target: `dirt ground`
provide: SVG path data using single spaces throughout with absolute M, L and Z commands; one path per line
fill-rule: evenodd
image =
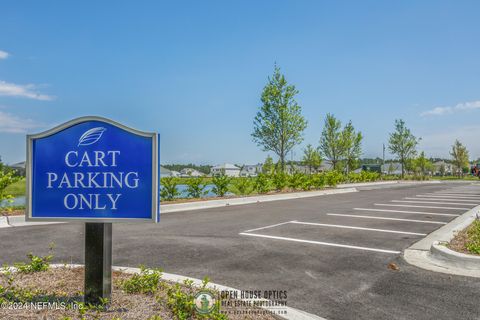
M 60 268 L 51 268 L 47 271 L 27 274 L 15 273 L 13 285 L 17 288 L 27 289 L 31 296 L 30 301 L 39 302 L 56 302 L 60 306 L 57 310 L 45 308 L 35 310 L 31 305 L 17 309 L 19 304 L 15 306 L 2 304 L 0 308 L 0 319 L 33 319 L 49 320 L 54 319 L 82 319 L 76 303 L 82 301 L 84 273 L 83 268 L 75 268 L 64 267 Z M 113 272 L 113 288 L 111 302 L 106 310 L 88 310 L 84 316 L 88 320 L 93 319 L 121 320 L 134 319 L 143 320 L 150 319 L 161 320 L 176 319 L 167 305 L 167 288 L 173 284 L 161 280 L 156 294 L 128 294 L 122 291 L 119 286 L 121 281 L 132 276 L 129 273 Z M 263 310 L 251 308 L 247 309 L 242 309 L 230 307 L 225 307 L 220 310 L 228 314 L 228 319 L 236 320 L 245 319 L 272 320 L 277 318 L 271 315 L 265 314 Z M 8 287 L 8 277 L 0 273 L 0 297 L 5 294 L 1 289 Z M 182 291 L 197 290 L 197 288 L 191 289 L 182 286 Z M 190 319 L 197 319 L 196 316 Z

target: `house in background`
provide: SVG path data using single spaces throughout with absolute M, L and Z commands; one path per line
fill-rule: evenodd
M 160 166 L 160 178 L 169 177 L 173 176 L 172 173 L 172 171 L 168 169 L 163 167 L 164 166 Z
M 333 165 L 331 161 L 329 160 L 323 160 L 320 166 L 317 171 L 320 172 L 330 171 L 333 170 Z
M 452 175 L 454 172 L 455 171 L 453 165 L 444 161 L 437 161 L 433 163 L 434 170 L 433 168 L 433 175 L 438 175 L 436 176 L 445 175 Z
M 232 164 L 227 163 L 223 163 L 225 164 L 215 166 L 211 168 L 211 175 L 213 176 L 225 174 L 226 176 L 235 177 L 239 177 L 240 175 L 240 168 Z
M 201 177 L 205 175 L 201 172 L 192 168 L 185 168 L 180 171 L 180 177 Z
M 260 162 L 259 164 L 253 165 L 244 165 L 241 170 L 240 172 L 240 176 L 243 177 L 254 177 L 258 175 L 258 174 L 262 172 L 263 166 Z

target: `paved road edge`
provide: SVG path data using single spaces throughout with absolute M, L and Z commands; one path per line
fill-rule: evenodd
M 433 232 L 421 240 L 415 243 L 404 251 L 403 257 L 409 263 L 420 268 L 431 271 L 463 276 L 475 277 L 480 278 L 480 260 L 473 256 L 459 253 L 449 249 L 442 244 L 451 240 L 457 232 L 462 230 L 472 223 L 480 212 L 480 206 L 476 206 L 439 229 Z
M 286 307 L 287 315 L 274 315 L 282 319 L 291 320 L 325 320 L 327 319 L 306 312 L 301 310 L 290 307 Z M 162 273 L 162 279 L 165 280 L 177 283 L 182 283 L 186 280 L 192 280 L 194 285 L 198 286 L 202 286 L 202 280 L 198 279 L 174 274 L 166 273 Z M 238 292 L 240 295 L 240 290 L 226 286 L 213 283 L 209 283 L 208 287 L 215 290 L 220 291 L 225 290 Z M 126 267 L 114 266 L 111 268 L 115 271 L 119 271 L 132 274 L 135 273 L 140 273 L 140 268 Z M 52 264 L 51 267 L 55 268 L 64 267 L 84 267 L 80 264 Z M 261 307 L 264 309 L 268 310 L 268 307 Z M 264 299 L 265 301 L 269 300 Z

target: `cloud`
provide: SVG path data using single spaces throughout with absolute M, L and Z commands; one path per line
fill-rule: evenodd
M 426 152 L 428 156 L 452 158 L 449 153 L 454 142 L 457 139 L 466 146 L 470 154 L 470 159 L 477 159 L 480 155 L 480 146 L 478 143 L 478 132 L 480 132 L 480 125 L 464 125 L 462 126 L 452 126 L 446 127 L 440 130 L 431 130 L 424 127 L 425 132 L 418 132 L 422 139 L 417 149 L 417 150 Z
M 32 84 L 23 85 L 19 85 L 11 83 L 8 83 L 4 81 L 0 81 L 0 96 L 23 97 L 38 100 L 49 101 L 54 99 L 55 97 L 39 93 L 39 92 L 35 91 L 36 86 Z
M 30 119 L 26 118 L 22 118 L 12 114 L 0 111 L 0 132 L 7 133 L 25 133 L 30 130 L 36 128 L 40 127 L 41 125 Z
M 476 100 L 478 101 L 475 101 L 460 103 L 454 106 L 440 107 L 436 107 L 430 110 L 425 111 L 420 114 L 422 116 L 433 116 L 438 115 L 438 116 L 456 113 L 457 112 L 467 111 L 471 110 L 480 109 L 480 100 Z
M 8 58 L 9 54 L 10 53 L 0 50 L 0 60 Z

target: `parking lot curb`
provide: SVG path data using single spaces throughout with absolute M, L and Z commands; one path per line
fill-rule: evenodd
M 404 251 L 404 258 L 408 263 L 427 270 L 449 274 L 474 277 L 480 278 L 480 257 L 459 253 L 449 249 L 444 244 L 449 242 L 457 233 L 470 225 L 476 218 L 480 211 L 480 206 L 476 206 L 450 222 L 446 225 L 432 233 L 423 239 L 417 242 Z
M 326 190 L 285 193 L 281 194 L 265 195 L 245 197 L 238 198 L 224 199 L 211 200 L 192 202 L 173 204 L 169 204 L 161 205 L 160 213 L 167 213 L 184 211 L 197 210 L 211 208 L 230 206 L 267 202 L 274 201 L 299 199 L 304 198 L 347 193 L 358 192 L 357 188 L 341 188 Z
M 0 216 L 0 228 L 10 227 L 10 224 L 9 226 L 8 221 L 6 217 L 2 216 Z
M 279 314 L 275 314 L 275 316 L 282 319 L 291 320 L 325 320 L 327 319 L 290 307 L 285 306 L 286 315 Z M 182 283 L 186 280 L 192 281 L 195 286 L 200 287 L 203 285 L 203 281 L 199 279 L 184 276 L 162 272 L 162 279 L 168 281 L 178 283 Z M 240 290 L 226 286 L 213 283 L 210 283 L 206 286 L 210 289 L 218 291 L 223 291 L 236 292 L 240 295 Z M 112 270 L 117 271 L 124 272 L 129 274 L 140 273 L 140 268 L 112 266 Z M 65 267 L 70 267 L 74 268 L 79 267 L 83 267 L 83 265 L 77 264 L 53 264 L 50 266 L 54 268 Z M 269 310 L 269 307 L 262 307 L 262 309 Z M 238 299 L 243 301 L 247 301 L 250 299 Z M 266 299 L 260 299 L 263 301 L 269 301 Z

